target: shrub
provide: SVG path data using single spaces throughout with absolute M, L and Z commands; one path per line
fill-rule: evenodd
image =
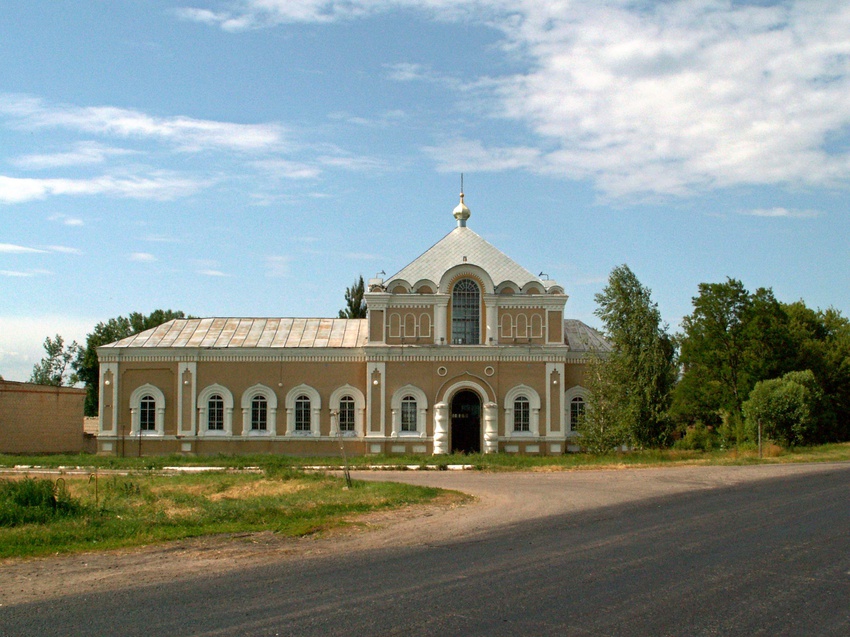
M 818 407 L 822 402 L 822 395 L 812 372 L 808 370 L 804 372 L 791 372 L 781 378 L 758 382 L 743 406 L 747 428 L 751 439 L 756 440 L 759 423 L 761 424 L 763 436 L 786 446 L 806 444 L 816 438 L 818 421 L 817 417 Z
M 679 440 L 674 443 L 674 448 L 678 449 L 708 451 L 714 448 L 716 436 L 711 429 L 707 427 L 704 423 L 699 422 L 693 427 L 689 428 L 684 436 Z
M 79 503 L 73 499 L 65 487 L 64 480 L 35 479 L 27 477 L 21 480 L 8 480 L 0 481 L 0 526 L 8 527 L 31 523 L 43 523 L 57 517 L 76 515 L 81 509 Z

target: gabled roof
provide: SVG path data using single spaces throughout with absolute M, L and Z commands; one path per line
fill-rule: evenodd
M 368 329 L 366 319 L 304 318 L 205 318 L 201 319 L 175 319 L 159 326 L 102 347 L 107 348 L 273 348 L 353 348 L 366 346 Z
M 612 351 L 611 345 L 605 338 L 602 333 L 579 320 L 575 319 L 564 319 L 564 336 L 565 342 L 569 347 L 570 351 L 577 352 L 589 352 L 606 353 Z
M 421 280 L 429 280 L 438 284 L 446 271 L 455 266 L 465 264 L 478 266 L 488 273 L 496 286 L 509 280 L 521 287 L 531 282 L 539 283 L 542 291 L 544 283 L 529 271 L 518 264 L 469 228 L 462 226 L 453 230 L 424 253 L 396 274 L 388 279 L 388 283 L 401 279 L 412 285 Z

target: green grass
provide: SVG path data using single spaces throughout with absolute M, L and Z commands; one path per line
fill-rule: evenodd
M 767 444 L 761 461 L 754 446 L 721 450 L 704 451 L 671 449 L 634 451 L 599 455 L 579 453 L 573 453 L 551 456 L 540 456 L 509 454 L 472 454 L 397 456 L 372 455 L 349 458 L 349 464 L 353 469 L 376 465 L 387 465 L 402 468 L 409 466 L 433 466 L 444 468 L 452 464 L 472 465 L 475 469 L 496 471 L 525 470 L 589 469 L 610 466 L 636 466 L 713 464 L 718 465 L 765 463 L 841 461 L 850 460 L 850 443 L 835 443 L 825 445 L 785 449 Z M 177 465 L 190 466 L 216 466 L 227 468 L 259 467 L 266 470 L 277 471 L 315 465 L 341 467 L 343 461 L 338 457 L 300 457 L 277 455 L 234 456 L 230 455 L 206 456 L 182 456 L 178 455 L 136 458 L 124 458 L 86 454 L 22 456 L 0 454 L 0 467 L 25 465 L 55 468 L 80 466 L 141 471 Z
M 69 477 L 62 479 L 76 514 L 64 516 L 37 515 L 35 520 L 19 517 L 9 524 L 0 524 L 0 558 L 42 555 L 134 546 L 213 534 L 271 531 L 286 536 L 302 536 L 357 523 L 357 515 L 371 511 L 429 502 L 439 497 L 461 500 L 465 497 L 436 489 L 391 483 L 355 482 L 352 489 L 343 489 L 344 482 L 338 478 L 283 469 L 267 471 L 263 474 L 224 472 L 211 474 L 170 476 L 147 473 L 139 474 L 100 476 L 97 482 L 87 477 Z M 9 485 L 22 480 L 0 480 L 0 489 L 12 490 Z M 38 483 L 55 484 L 47 480 L 30 480 Z M 44 511 L 44 506 L 32 506 L 34 510 Z

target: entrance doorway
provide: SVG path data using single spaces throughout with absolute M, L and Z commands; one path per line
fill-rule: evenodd
M 481 400 L 475 392 L 468 390 L 463 390 L 455 394 L 451 402 L 451 453 L 481 453 Z

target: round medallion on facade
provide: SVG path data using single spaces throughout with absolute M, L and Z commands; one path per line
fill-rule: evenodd
M 494 367 L 490 366 L 486 366 L 488 367 L 485 367 L 484 372 L 486 376 L 490 377 L 494 375 L 495 371 Z
M 446 376 L 448 371 L 446 367 L 444 366 L 440 366 L 437 370 L 437 374 L 442 377 Z

